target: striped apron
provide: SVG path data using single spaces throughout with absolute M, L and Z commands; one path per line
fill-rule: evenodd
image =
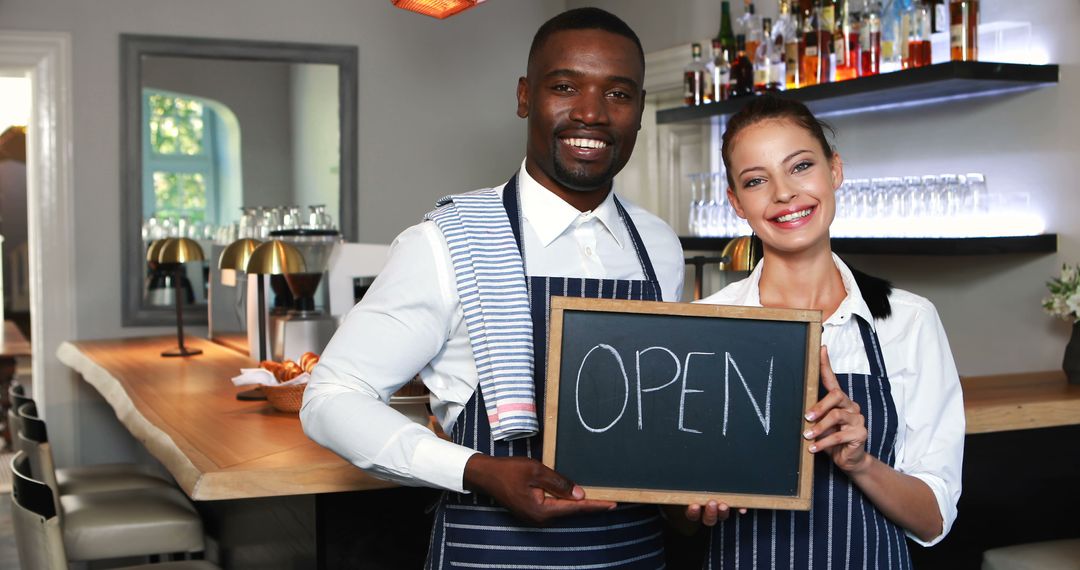
M 904 530 L 884 516 L 835 465 L 827 453 L 821 453 L 814 457 L 814 475 L 813 506 L 810 511 L 751 510 L 745 515 L 734 514 L 712 528 L 705 564 L 706 569 L 746 569 L 769 568 L 816 569 L 912 569 Z M 837 374 L 838 381 L 848 397 L 859 405 L 865 418 L 868 433 L 867 452 L 890 466 L 895 462 L 895 442 L 898 419 L 877 335 L 866 321 L 856 315 L 870 366 L 870 374 Z M 819 393 L 827 390 L 819 384 Z
M 658 510 L 655 506 L 623 504 L 612 511 L 560 518 L 543 527 L 533 526 L 518 519 L 487 496 L 446 492 L 437 504 L 426 569 L 473 568 L 556 569 L 656 569 L 664 567 L 662 528 Z M 567 296 L 645 300 L 661 300 L 661 290 L 641 238 L 626 211 L 616 199 L 617 210 L 629 233 L 647 280 L 622 280 L 532 276 L 527 277 L 534 335 L 536 399 L 539 419 L 543 418 L 549 302 L 551 296 Z M 496 441 L 491 436 L 482 394 L 479 387 L 458 418 L 450 434 L 454 442 L 493 456 L 524 456 L 541 460 L 542 439 L 540 435 L 508 441 Z M 520 213 L 515 177 L 506 186 L 502 199 L 519 248 L 523 253 Z

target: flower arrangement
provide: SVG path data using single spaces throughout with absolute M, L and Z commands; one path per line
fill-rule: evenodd
M 1073 265 L 1063 264 L 1060 276 L 1047 282 L 1047 288 L 1051 294 L 1042 301 L 1043 309 L 1051 315 L 1073 323 L 1080 323 L 1080 265 Z

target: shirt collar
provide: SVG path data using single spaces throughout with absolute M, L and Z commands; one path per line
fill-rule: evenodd
M 873 327 L 874 320 L 851 271 L 843 261 L 834 253 L 832 255 L 834 263 L 841 275 L 844 287 L 847 294 L 837 309 L 822 325 L 827 326 L 833 325 L 838 326 L 847 323 L 853 315 L 858 315 Z M 750 277 L 737 284 L 738 289 L 734 293 L 734 304 L 748 306 L 761 306 L 759 286 L 765 259 L 763 258 L 756 266 Z
M 614 199 L 614 191 L 609 192 L 604 201 L 595 209 L 589 212 L 581 212 L 548 190 L 527 173 L 524 160 L 517 176 L 522 217 L 527 220 L 545 248 L 558 237 L 576 225 L 594 218 L 600 221 L 602 225 L 613 238 L 621 249 L 623 245 L 619 233 L 614 229 L 620 227 L 621 221 Z

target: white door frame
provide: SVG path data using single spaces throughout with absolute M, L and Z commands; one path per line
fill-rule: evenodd
M 73 374 L 54 357 L 59 343 L 76 338 L 75 296 L 72 146 L 72 100 L 71 37 L 69 33 L 53 32 L 0 31 L 0 68 L 25 72 L 31 83 L 32 110 L 27 139 L 27 195 L 29 274 L 31 316 L 33 395 L 50 424 L 50 429 L 68 441 L 76 431 L 77 420 L 72 413 L 58 413 L 76 409 L 77 390 L 73 388 Z M 73 463 L 76 451 L 71 445 L 54 450 L 62 455 L 56 458 L 60 465 Z M 49 410 L 59 411 L 50 416 Z

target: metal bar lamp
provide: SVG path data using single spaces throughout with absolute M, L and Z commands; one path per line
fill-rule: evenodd
M 306 265 L 302 255 L 298 249 L 291 245 L 279 240 L 271 240 L 258 245 L 251 253 L 245 271 L 250 275 L 258 275 L 257 292 L 259 332 L 259 350 L 260 360 L 266 360 L 266 304 L 265 281 L 262 275 L 276 275 L 283 274 L 304 273 Z
M 203 350 L 195 348 L 187 348 L 184 343 L 183 320 L 183 301 L 184 263 L 196 261 L 200 262 L 204 260 L 204 254 L 202 249 L 196 241 L 188 238 L 168 238 L 151 245 L 149 252 L 153 253 L 157 244 L 157 264 L 162 270 L 173 270 L 173 284 L 177 324 L 177 348 L 162 352 L 161 355 L 167 357 L 183 357 L 201 354 Z

